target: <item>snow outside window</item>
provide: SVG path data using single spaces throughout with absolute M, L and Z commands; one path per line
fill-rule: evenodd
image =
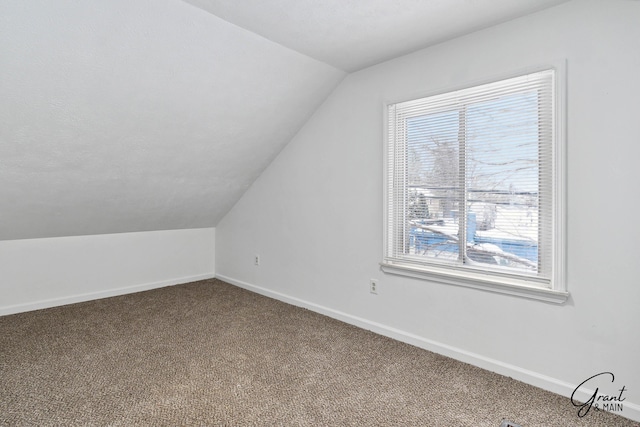
M 482 288 L 557 302 L 563 302 L 567 296 L 562 278 L 562 154 L 557 136 L 556 72 L 552 69 L 424 98 L 388 105 L 388 137 L 386 155 L 386 232 L 383 271 L 427 278 L 442 282 Z

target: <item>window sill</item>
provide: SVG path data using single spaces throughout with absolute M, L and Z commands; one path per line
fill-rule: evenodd
M 520 283 L 515 281 L 497 279 L 493 278 L 489 279 L 481 275 L 450 272 L 444 269 L 433 269 L 421 268 L 410 265 L 384 262 L 380 264 L 383 272 L 390 274 L 405 276 L 447 284 L 472 288 L 498 293 L 517 296 L 532 299 L 558 304 L 562 304 L 568 299 L 569 293 L 565 291 L 555 290 L 533 285 L 529 285 L 524 282 Z

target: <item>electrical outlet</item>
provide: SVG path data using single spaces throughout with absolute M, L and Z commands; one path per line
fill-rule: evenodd
M 375 294 L 379 293 L 378 292 L 378 280 L 374 279 L 370 279 L 370 293 Z
M 255 266 L 259 266 L 260 264 L 260 257 L 259 255 L 255 255 L 254 260 L 254 264 Z

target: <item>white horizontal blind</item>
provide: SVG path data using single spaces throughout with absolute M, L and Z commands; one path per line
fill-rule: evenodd
M 388 207 L 386 262 L 410 263 L 416 265 L 434 265 L 521 277 L 537 278 L 544 285 L 550 283 L 552 262 L 553 218 L 554 70 L 547 70 L 536 73 L 389 106 L 387 185 Z

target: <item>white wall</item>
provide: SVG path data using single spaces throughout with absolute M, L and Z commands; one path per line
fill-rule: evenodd
M 213 277 L 215 273 L 215 228 L 191 229 L 35 239 L 0 241 L 0 315 L 8 314 L 123 294 Z
M 606 370 L 616 374 L 615 384 L 604 384 L 599 391 L 613 394 L 625 384 L 625 415 L 640 420 L 640 280 L 638 210 L 620 198 L 638 194 L 640 147 L 640 3 L 622 0 L 578 0 L 476 33 L 349 75 L 217 227 L 217 276 L 228 281 L 475 364 L 568 396 L 587 377 Z M 568 75 L 567 101 L 568 207 L 568 289 L 571 295 L 567 303 L 558 305 L 476 290 L 387 275 L 379 270 L 382 253 L 382 190 L 383 102 L 398 101 L 501 76 L 532 66 L 544 65 L 561 58 L 567 59 Z M 369 278 L 380 279 L 378 296 L 368 293 Z M 261 255 L 261 266 L 253 266 L 253 254 Z

